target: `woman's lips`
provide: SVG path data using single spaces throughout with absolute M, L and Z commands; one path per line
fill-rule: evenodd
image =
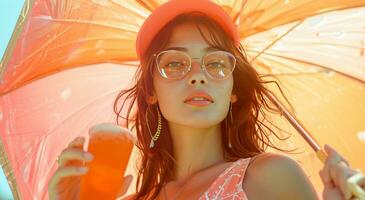
M 185 103 L 195 106 L 202 107 L 207 106 L 212 103 L 213 102 L 211 102 L 207 100 L 189 100 L 185 102 Z

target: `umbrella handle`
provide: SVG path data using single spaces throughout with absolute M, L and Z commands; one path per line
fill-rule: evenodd
M 347 179 L 347 185 L 350 189 L 352 193 L 356 197 L 361 200 L 364 200 L 365 198 L 365 192 L 363 188 L 358 185 L 362 182 L 364 182 L 365 184 L 365 177 L 362 173 L 358 173 L 354 175 Z M 316 155 L 319 160 L 324 164 L 328 156 L 325 151 L 324 152 L 321 148 L 320 150 L 316 151 Z

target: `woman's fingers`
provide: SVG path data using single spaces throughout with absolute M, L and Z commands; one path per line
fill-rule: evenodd
M 345 160 L 332 148 L 327 145 L 326 143 L 325 148 L 324 148 L 328 155 L 327 159 L 326 159 L 324 167 L 322 171 L 322 175 L 321 177 L 324 184 L 331 184 L 331 179 L 329 170 L 331 166 L 335 165 L 341 161 L 341 160 Z
M 329 179 L 330 177 L 330 176 L 325 174 L 325 169 L 324 171 L 325 166 L 323 169 L 319 171 L 319 174 L 321 179 L 324 184 L 324 186 L 332 186 L 335 184 Z
M 85 161 L 89 161 L 92 160 L 92 154 L 88 153 L 83 150 L 83 146 L 85 141 L 85 137 L 78 137 L 69 143 L 67 148 L 62 151 L 58 158 L 58 163 L 60 167 L 69 166 L 82 166 Z
M 58 168 L 53 175 L 48 185 L 49 195 L 50 200 L 58 199 L 60 194 L 64 198 L 66 194 L 77 194 L 77 191 L 73 192 L 73 190 L 77 190 L 78 186 L 81 176 L 87 173 L 87 167 L 83 167 L 83 163 L 93 160 L 93 155 L 83 150 L 83 146 L 85 141 L 84 137 L 77 137 L 68 144 L 67 148 L 62 151 L 58 157 L 58 163 L 59 167 Z
M 343 194 L 346 200 L 351 198 L 352 194 L 351 190 L 347 185 L 347 179 L 351 176 L 357 173 L 356 171 L 352 170 L 345 166 L 341 165 L 336 165 L 330 168 L 330 175 L 331 177 L 334 181 L 336 186 L 338 186 Z
M 88 168 L 86 167 L 63 167 L 65 168 L 60 168 L 60 169 L 56 171 L 54 176 L 56 180 L 58 180 L 62 178 L 72 176 L 76 176 L 85 174 L 88 170 Z
M 327 153 L 333 157 L 332 161 L 337 161 L 337 163 L 341 161 L 342 162 L 344 162 L 340 164 L 343 164 L 348 167 L 349 167 L 349 162 L 340 154 L 332 147 L 330 145 L 326 144 L 324 147 Z
M 73 176 L 80 176 L 84 174 L 88 171 L 87 167 L 63 167 L 65 168 L 60 168 L 57 170 L 56 171 L 52 177 L 49 184 L 49 191 L 53 193 L 57 193 L 57 191 L 55 191 L 57 187 L 57 185 L 63 178 Z
M 323 200 L 343 200 L 343 199 L 342 195 L 343 196 L 339 190 L 334 186 L 330 185 L 324 185 L 323 196 Z
M 76 137 L 75 139 L 68 144 L 68 148 L 79 148 L 83 149 L 83 145 L 85 141 L 85 138 L 83 137 Z
M 87 162 L 92 160 L 93 159 L 93 155 L 90 153 L 86 152 L 82 150 L 69 148 L 67 149 L 66 149 L 60 154 L 59 159 L 59 166 L 62 167 L 67 165 L 65 164 L 69 164 L 69 161 L 73 160 L 77 160 L 81 162 L 81 161 L 85 161 Z
M 342 157 L 335 149 L 330 146 L 326 144 L 325 149 L 328 154 L 328 158 L 327 158 L 325 166 L 322 173 L 321 177 L 325 183 L 330 184 L 332 184 L 328 182 L 330 182 L 339 188 L 345 198 L 346 199 L 350 199 L 350 198 L 352 194 L 351 190 L 347 186 L 347 178 L 356 173 L 356 171 L 349 168 L 349 164 L 347 160 Z

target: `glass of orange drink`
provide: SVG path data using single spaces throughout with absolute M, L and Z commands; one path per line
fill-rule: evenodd
M 130 131 L 126 128 L 112 124 L 104 123 L 90 128 L 89 133 L 89 140 L 88 151 L 95 157 L 92 161 L 85 164 L 89 171 L 82 177 L 80 185 L 80 200 L 91 200 L 95 199 L 100 200 L 107 200 L 111 199 L 115 200 L 122 187 L 124 174 L 126 169 L 135 140 Z

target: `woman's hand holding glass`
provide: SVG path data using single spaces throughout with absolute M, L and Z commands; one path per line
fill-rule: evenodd
M 86 167 L 82 163 L 91 161 L 93 159 L 93 155 L 83 150 L 83 146 L 85 141 L 85 137 L 78 137 L 69 143 L 67 148 L 62 151 L 58 158 L 58 163 L 59 167 L 54 174 L 51 179 L 48 186 L 49 200 L 62 199 L 79 199 L 79 195 L 80 187 L 81 176 L 88 172 Z
M 67 148 L 62 151 L 57 160 L 59 167 L 55 172 L 50 181 L 48 186 L 49 200 L 89 199 L 100 199 L 99 195 L 106 199 L 114 199 L 114 196 L 121 197 L 126 194 L 133 180 L 133 175 L 119 176 L 124 174 L 133 145 L 136 141 L 131 132 L 127 129 L 114 124 L 106 123 L 102 123 L 94 126 L 89 129 L 89 138 L 88 151 L 83 151 L 84 147 L 85 137 L 79 137 L 76 138 L 68 144 Z M 113 184 L 105 188 L 104 181 Z

